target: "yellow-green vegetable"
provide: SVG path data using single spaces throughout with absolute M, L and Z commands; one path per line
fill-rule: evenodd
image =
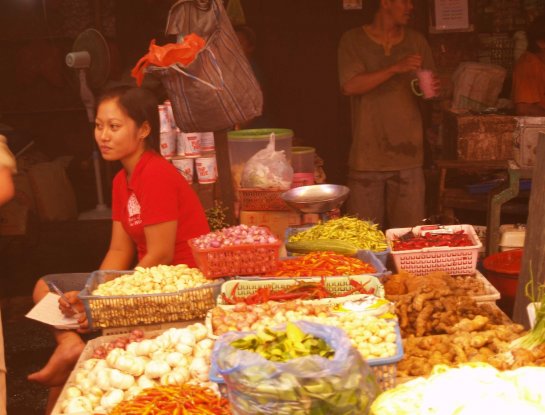
M 377 224 L 352 217 L 341 217 L 343 218 L 333 219 L 315 226 L 309 229 L 290 236 L 288 242 L 324 240 L 332 240 L 349 242 L 361 250 L 370 250 L 376 252 L 380 252 L 387 249 L 387 243 L 384 233 L 379 229 Z
M 304 240 L 289 242 L 286 245 L 286 250 L 290 252 L 304 254 L 319 251 L 329 251 L 349 256 L 353 256 L 357 254 L 358 248 L 354 243 L 340 240 L 324 239 L 318 239 L 314 240 Z

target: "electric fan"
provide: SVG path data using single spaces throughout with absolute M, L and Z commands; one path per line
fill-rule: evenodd
M 110 67 L 110 57 L 108 45 L 106 41 L 99 31 L 92 29 L 87 29 L 78 35 L 72 47 L 72 52 L 68 53 L 65 60 L 67 65 L 76 70 L 79 81 L 81 99 L 85 107 L 90 124 L 94 126 L 95 120 L 95 107 L 96 103 L 93 91 L 103 86 L 106 82 L 108 78 Z M 100 156 L 96 144 L 93 138 L 93 151 L 92 156 L 95 176 L 97 197 L 97 204 L 95 209 L 90 211 L 84 212 L 79 215 L 79 220 L 106 219 L 111 217 L 111 212 L 105 204 L 104 199 L 101 169 L 100 160 Z

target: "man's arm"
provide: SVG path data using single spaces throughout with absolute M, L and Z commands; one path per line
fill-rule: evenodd
M 415 71 L 421 67 L 422 63 L 422 55 L 412 54 L 407 56 L 388 68 L 373 72 L 364 72 L 353 77 L 343 84 L 341 88 L 343 94 L 348 96 L 364 94 L 374 89 L 394 76 L 398 74 Z

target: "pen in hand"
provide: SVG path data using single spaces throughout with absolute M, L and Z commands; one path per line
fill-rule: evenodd
M 49 282 L 48 285 L 65 301 L 73 312 L 74 312 L 75 317 L 77 315 L 79 315 L 79 313 L 75 308 L 69 301 L 68 299 L 63 292 L 59 289 L 57 285 L 52 282 Z

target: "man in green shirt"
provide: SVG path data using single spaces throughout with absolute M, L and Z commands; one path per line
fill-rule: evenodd
M 423 160 L 423 133 L 422 120 L 416 96 L 411 89 L 411 83 L 418 69 L 435 69 L 430 48 L 423 36 L 407 27 L 413 8 L 412 0 L 366 0 L 365 5 L 375 12 L 371 24 L 349 30 L 342 36 L 338 50 L 338 62 L 340 83 L 343 94 L 351 97 L 352 143 L 349 159 L 349 170 L 348 185 L 351 191 L 348 207 L 349 213 L 378 223 L 384 228 L 415 226 L 425 217 L 425 186 L 422 168 Z

